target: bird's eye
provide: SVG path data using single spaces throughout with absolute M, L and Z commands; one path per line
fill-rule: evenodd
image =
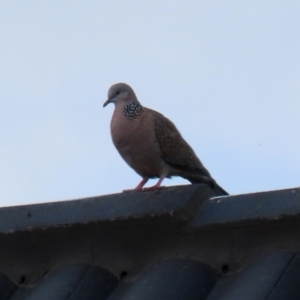
M 118 91 L 116 91 L 116 95 L 119 95 L 121 93 Z

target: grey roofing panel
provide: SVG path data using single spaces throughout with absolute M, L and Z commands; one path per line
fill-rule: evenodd
M 135 282 L 131 285 L 120 299 L 124 300 L 137 299 L 150 300 L 154 299 L 175 300 L 205 300 L 217 281 L 217 272 L 205 264 L 191 260 L 174 260 L 162 261 L 149 269 L 144 271 Z
M 0 294 L 0 300 L 82 300 L 86 299 L 91 300 L 121 300 L 138 299 L 149 300 L 153 299 L 174 300 L 205 300 L 213 288 L 218 279 L 217 271 L 204 264 L 197 261 L 181 259 L 174 259 L 160 262 L 150 268 L 146 268 L 139 277 L 128 285 L 128 288 L 124 288 L 122 284 L 116 277 L 106 270 L 95 266 L 90 266 L 86 264 L 65 266 L 44 276 L 36 286 L 27 289 L 26 293 L 16 293 L 12 297 L 12 292 L 8 297 L 4 298 L 4 294 Z M 6 287 L 13 286 L 14 291 L 17 287 L 7 280 Z M 115 295 L 111 292 L 118 290 Z
M 17 289 L 17 287 L 12 283 L 8 277 L 3 274 L 0 274 L 0 299 L 3 300 L 7 300 L 11 299 L 12 296 Z
M 150 267 L 145 267 L 137 278 L 125 284 L 108 271 L 96 266 L 84 264 L 64 266 L 45 275 L 35 286 L 28 289 L 24 295 L 12 292 L 17 288 L 6 278 L 6 290 L 10 290 L 9 294 L 0 294 L 0 300 L 81 300 L 85 299 L 94 300 L 128 300 L 137 299 L 150 300 L 154 299 L 173 300 L 230 300 L 234 299 L 253 300 L 296 300 L 300 298 L 299 282 L 300 278 L 300 262 L 299 255 L 290 251 L 282 250 L 264 256 L 251 263 L 239 273 L 231 275 L 222 275 L 208 265 L 195 260 L 185 259 L 168 259 L 157 263 Z
M 253 300 L 260 300 L 271 299 L 269 296 L 282 277 L 285 272 L 287 267 L 291 262 L 295 254 L 290 251 L 279 251 L 262 257 L 252 263 L 241 272 L 235 275 L 229 276 L 229 280 L 225 277 L 219 281 L 214 290 L 206 300 L 230 300 L 234 299 Z M 288 297 L 280 299 L 292 299 Z
M 296 300 L 300 299 L 300 258 L 299 254 L 295 254 L 282 274 L 267 300 L 280 300 L 285 299 L 292 300 Z
M 298 253 L 300 252 L 300 192 L 298 188 L 294 189 L 245 195 L 229 196 L 210 199 L 212 191 L 204 185 L 190 185 L 188 186 L 167 188 L 150 192 L 130 192 L 114 195 L 70 201 L 5 208 L 0 209 L 0 300 L 49 300 L 105 299 L 114 300 L 145 299 L 184 299 L 227 300 L 231 299 L 256 300 L 300 299 L 298 284 L 300 277 L 300 262 Z
M 283 219 L 287 217 L 300 217 L 300 188 L 294 188 L 292 189 L 241 195 L 237 195 L 225 197 L 214 198 L 209 200 L 201 207 L 199 209 L 197 216 L 191 221 L 190 226 L 195 228 L 200 227 L 198 228 L 219 224 L 224 228 L 224 225 L 239 223 L 239 226 L 244 226 L 247 224 L 255 224 L 255 223 L 267 220 L 271 221 Z
M 85 265 L 74 265 L 70 266 L 67 266 L 45 276 L 41 282 L 32 291 L 25 299 L 28 300 L 81 300 L 85 299 L 94 300 L 103 300 L 108 298 L 108 297 L 118 284 L 117 278 L 109 272 L 98 267 Z
M 19 289 L 18 287 L 14 293 L 11 298 L 8 299 L 10 300 L 22 300 L 26 299 L 26 298 L 30 293 L 31 289 L 29 288 L 19 287 Z

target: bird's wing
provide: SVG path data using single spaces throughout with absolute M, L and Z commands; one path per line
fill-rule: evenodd
M 197 157 L 193 150 L 189 145 L 183 138 L 180 133 L 172 122 L 161 114 L 153 110 L 147 109 L 151 115 L 153 119 L 154 123 L 154 128 L 158 144 L 161 150 L 162 159 L 170 165 L 177 168 L 187 172 L 199 171 L 200 170 L 207 174 L 206 175 L 210 177 L 210 175 Z

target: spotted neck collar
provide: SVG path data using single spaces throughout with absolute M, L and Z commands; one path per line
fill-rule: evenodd
M 134 102 L 131 102 L 124 107 L 123 112 L 124 116 L 130 121 L 132 121 L 136 119 L 142 114 L 143 110 L 144 110 L 142 105 L 137 101 L 132 101 Z

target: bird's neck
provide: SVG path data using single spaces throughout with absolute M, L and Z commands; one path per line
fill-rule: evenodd
M 130 121 L 132 121 L 138 118 L 143 112 L 143 106 L 137 101 L 133 101 L 125 105 L 123 111 L 123 115 Z

